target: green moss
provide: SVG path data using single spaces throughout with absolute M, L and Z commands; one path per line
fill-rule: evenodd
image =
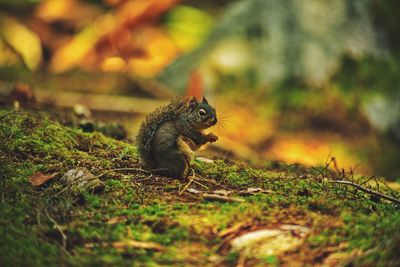
M 254 169 L 242 163 L 228 163 L 218 160 L 211 164 L 196 162 L 194 168 L 200 184 L 192 183 L 198 190 L 214 190 L 224 188 L 231 190 L 244 190 L 250 187 L 261 187 L 270 193 L 239 197 L 246 200 L 242 203 L 226 203 L 204 200 L 188 193 L 178 195 L 183 186 L 179 181 L 153 176 L 134 170 L 139 168 L 137 150 L 133 145 L 111 139 L 97 133 L 87 134 L 32 116 L 13 114 L 4 117 L 5 111 L 0 111 L 0 151 L 0 203 L 0 262 L 10 265 L 49 266 L 56 265 L 147 265 L 212 265 L 209 259 L 220 258 L 224 264 L 231 266 L 237 263 L 240 254 L 224 249 L 227 241 L 218 233 L 240 223 L 256 228 L 269 227 L 283 223 L 297 224 L 309 227 L 312 231 L 304 245 L 295 255 L 315 253 L 315 257 L 309 256 L 304 264 L 313 265 L 325 247 L 331 249 L 343 243 L 349 243 L 349 250 L 355 249 L 385 251 L 385 253 L 373 253 L 362 261 L 371 264 L 384 264 L 392 257 L 393 237 L 400 227 L 399 211 L 391 204 L 372 199 L 366 194 L 329 184 L 324 184 L 313 178 L 320 172 L 295 165 L 274 167 L 269 163 L 270 169 Z M 97 194 L 87 192 L 79 196 L 73 195 L 58 180 L 67 171 L 77 167 L 86 167 L 104 182 L 105 189 Z M 145 242 L 155 242 L 165 247 L 165 252 L 134 248 L 114 249 L 113 242 L 129 239 Z M 38 172 L 60 174 L 53 180 L 38 188 L 32 188 L 28 176 Z M 277 256 L 258 260 L 260 264 L 278 265 L 282 260 Z M 67 237 L 67 247 L 63 248 L 62 231 Z M 307 173 L 308 179 L 295 179 Z
M 263 258 L 262 257 L 262 261 L 266 264 L 268 264 L 268 266 L 279 266 L 279 259 L 275 256 L 268 256 Z
M 234 266 L 238 260 L 240 255 L 238 252 L 232 252 L 228 253 L 228 254 L 226 258 L 226 262 L 230 265 L 228 266 Z

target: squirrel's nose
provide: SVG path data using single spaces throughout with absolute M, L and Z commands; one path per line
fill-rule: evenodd
M 212 124 L 216 124 L 217 122 L 217 118 L 216 117 L 212 117 L 210 120 L 210 121 Z

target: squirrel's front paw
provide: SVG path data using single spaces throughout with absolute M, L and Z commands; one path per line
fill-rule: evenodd
M 210 133 L 207 135 L 207 138 L 208 142 L 213 143 L 211 142 L 216 142 L 218 140 L 218 136 L 214 135 L 216 134 Z

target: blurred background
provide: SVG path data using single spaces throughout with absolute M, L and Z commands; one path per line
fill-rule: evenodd
M 157 0 L 0 0 L 0 105 L 21 109 L 45 111 L 63 124 L 80 127 L 85 131 L 98 130 L 115 138 L 133 141 L 140 123 L 147 114 L 176 94 L 206 96 L 216 108 L 221 123 L 212 130 L 220 136 L 220 140 L 208 150 L 217 157 L 237 159 L 261 165 L 276 164 L 276 162 L 299 163 L 309 166 L 323 165 L 335 156 L 334 168 L 367 175 L 386 176 L 393 180 L 400 179 L 400 18 L 397 13 L 400 7 L 400 2 L 393 0 L 235 0 L 207 0 L 197 1 Z

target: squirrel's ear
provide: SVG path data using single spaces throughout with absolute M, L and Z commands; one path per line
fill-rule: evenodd
M 193 96 L 189 98 L 188 106 L 193 110 L 196 106 L 197 105 L 197 101 L 196 97 Z
M 202 102 L 204 104 L 208 104 L 208 102 L 206 98 L 204 96 Z

